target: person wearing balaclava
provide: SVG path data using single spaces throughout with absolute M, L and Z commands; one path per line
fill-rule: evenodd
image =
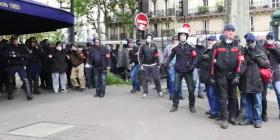
M 148 83 L 150 79 L 151 76 L 153 80 L 154 80 L 157 92 L 161 97 L 164 96 L 162 92 L 160 81 L 160 70 L 159 72 L 160 66 L 159 56 L 160 57 L 159 51 L 156 45 L 152 42 L 153 38 L 153 35 L 151 34 L 145 34 L 146 42 L 141 45 L 139 49 L 138 56 L 139 64 L 142 66 L 140 67 L 143 72 L 143 98 L 146 98 L 148 94 Z
M 239 88 L 241 92 L 242 100 L 244 108 L 244 115 L 243 120 L 238 124 L 243 125 L 247 125 L 254 124 L 255 128 L 259 128 L 261 127 L 262 119 L 261 117 L 262 113 L 262 103 L 263 81 L 260 70 L 262 68 L 269 68 L 269 61 L 266 55 L 257 45 L 256 39 L 254 35 L 249 33 L 246 37 L 246 47 L 244 51 L 244 60 L 243 64 L 245 69 L 241 71 L 240 78 L 240 84 Z
M 62 44 L 61 42 L 57 42 L 55 46 L 55 48 L 52 53 L 49 54 L 48 57 L 51 63 L 50 65 L 52 73 L 52 80 L 54 93 L 57 94 L 60 92 L 62 93 L 66 93 L 67 91 L 66 87 L 67 85 L 67 77 L 66 73 L 67 69 L 67 60 L 66 53 L 62 46 Z M 59 86 L 61 86 L 61 91 L 59 91 Z
M 217 45 L 217 40 L 215 36 L 212 35 L 207 38 L 207 48 L 201 55 L 198 59 L 198 65 L 200 65 L 200 70 L 201 68 L 200 75 L 200 82 L 205 84 L 205 89 L 209 105 L 210 110 L 205 113 L 208 115 L 209 115 L 209 119 L 213 119 L 218 118 L 220 114 L 218 100 L 218 93 L 217 86 L 213 83 L 210 80 L 210 71 L 212 63 L 212 58 L 213 50 Z
M 267 55 L 270 62 L 271 67 L 273 71 L 272 84 L 275 91 L 276 96 L 278 104 L 279 112 L 279 120 L 280 118 L 280 66 L 279 68 L 280 60 L 280 47 L 276 45 L 276 40 L 275 35 L 273 32 L 269 32 L 266 36 L 266 41 L 263 47 L 265 50 L 266 55 Z M 267 122 L 268 121 L 267 114 L 267 103 L 266 98 L 267 90 L 267 86 L 266 86 L 264 91 L 263 100 L 263 108 L 262 117 L 263 121 Z
M 220 111 L 221 124 L 221 128 L 226 129 L 228 128 L 228 122 L 234 125 L 237 125 L 236 117 L 237 107 L 237 96 L 236 94 L 237 86 L 239 83 L 239 78 L 240 68 L 242 61 L 242 55 L 238 41 L 234 40 L 235 34 L 235 27 L 230 24 L 225 25 L 223 33 L 224 37 L 218 45 L 213 51 L 211 71 L 211 81 L 215 81 L 217 85 Z
M 195 51 L 195 48 L 188 43 L 187 40 L 190 34 L 189 30 L 191 30 L 188 28 L 181 28 L 178 33 L 179 43 L 176 47 L 172 49 L 172 51 L 167 60 L 165 63 L 165 67 L 169 67 L 170 62 L 172 61 L 175 56 L 176 56 L 175 69 L 175 91 L 173 97 L 173 104 L 171 110 L 170 108 L 170 112 L 174 112 L 178 110 L 179 102 L 179 92 L 181 89 L 181 84 L 184 77 L 185 80 L 188 88 L 189 98 L 189 109 L 191 113 L 195 113 L 196 112 L 195 105 L 195 97 L 194 93 L 195 87 L 195 83 L 193 77 L 193 72 L 195 67 L 197 63 L 197 55 Z
M 200 65 L 197 65 L 195 69 L 194 68 L 194 73 L 193 73 L 196 85 L 196 90 L 198 97 L 199 98 L 203 99 L 204 98 L 203 96 L 205 88 L 205 85 L 204 84 L 200 82 L 199 78 L 200 76 L 200 72 L 201 70 Z M 198 58 L 199 57 L 200 57 L 205 50 L 206 50 L 206 46 L 204 45 L 205 43 L 205 39 L 201 36 L 200 35 L 197 39 L 197 44 L 195 46 L 195 50 Z

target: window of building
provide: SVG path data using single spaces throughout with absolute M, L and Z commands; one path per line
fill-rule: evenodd
M 177 9 L 183 9 L 183 0 L 179 0 L 178 3 L 177 7 L 179 8 Z
M 167 12 L 168 8 L 168 0 L 165 0 L 165 9 Z
M 169 29 L 170 25 L 169 23 L 166 23 L 166 29 Z
M 156 2 L 158 1 L 154 0 L 153 1 L 154 11 L 158 10 L 155 8 L 157 7 Z
M 279 7 L 280 5 L 280 0 L 272 0 L 272 7 L 275 8 Z
M 255 6 L 253 4 L 253 0 L 250 0 L 249 4 L 251 8 L 252 7 Z
M 203 4 L 204 6 L 208 6 L 208 0 L 203 0 Z

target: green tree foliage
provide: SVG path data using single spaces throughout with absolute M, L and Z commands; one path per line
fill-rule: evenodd
M 136 4 L 137 0 L 77 0 L 75 1 L 76 15 L 79 16 L 86 16 L 88 21 L 99 34 L 105 34 L 106 38 L 108 35 L 108 29 L 109 25 L 113 22 L 115 22 L 119 23 L 128 30 L 128 32 L 132 35 L 134 31 L 134 17 L 137 11 L 137 6 Z M 100 30 L 100 26 L 101 22 L 105 24 L 105 33 Z M 101 12 L 104 17 L 104 19 L 100 19 L 100 16 Z M 117 19 L 117 21 L 116 21 L 112 19 Z M 125 30 L 124 28 L 124 32 L 126 32 Z
M 58 30 L 49 34 L 51 35 L 48 37 L 49 41 L 53 44 L 59 41 L 64 41 L 65 36 L 62 30 L 60 30 L 62 29 Z

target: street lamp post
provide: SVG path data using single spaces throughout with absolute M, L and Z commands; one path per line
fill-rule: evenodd
M 66 2 L 66 0 L 58 0 L 56 1 L 60 4 L 60 8 L 63 9 L 70 9 L 70 13 L 74 15 L 74 11 L 75 13 L 74 8 L 74 0 L 70 0 L 70 7 L 64 7 L 63 8 L 62 3 Z M 74 25 L 68 28 L 68 41 L 73 43 L 74 41 L 75 43 L 75 27 L 74 29 L 75 25 Z

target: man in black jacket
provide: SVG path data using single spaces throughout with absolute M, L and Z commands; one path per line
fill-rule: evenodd
M 95 37 L 94 44 L 94 48 L 91 50 L 90 50 L 87 62 L 88 64 L 86 65 L 91 65 L 94 71 L 95 76 L 96 88 L 96 92 L 95 97 L 99 97 L 101 98 L 105 96 L 106 83 L 107 75 L 107 71 L 110 70 L 111 62 L 111 56 L 109 50 L 106 48 L 101 46 L 101 44 L 100 39 L 96 38 Z
M 29 51 L 30 59 L 29 57 L 29 62 L 27 66 L 27 71 L 28 77 L 30 81 L 31 88 L 32 88 L 31 92 L 33 92 L 35 94 L 40 94 L 39 89 L 39 77 L 41 73 L 42 69 L 42 63 L 43 51 L 41 47 L 39 45 L 35 37 L 31 37 L 29 40 L 30 42 L 28 43 Z
M 201 69 L 199 65 L 198 64 L 194 70 L 194 73 L 193 73 L 195 81 L 196 87 L 195 87 L 198 97 L 199 98 L 203 99 L 204 98 L 203 95 L 205 93 L 203 93 L 205 89 L 205 84 L 201 82 L 199 78 L 201 73 Z M 202 54 L 206 49 L 205 44 L 204 46 L 205 41 L 203 37 L 201 36 L 200 35 L 197 39 L 197 43 L 195 47 L 195 52 L 196 50 L 197 57 L 200 57 Z
M 240 88 L 242 95 L 242 99 L 245 113 L 244 114 L 244 120 L 239 124 L 244 125 L 248 125 L 252 123 L 254 123 L 255 128 L 259 128 L 261 127 L 262 117 L 261 119 L 262 111 L 262 101 L 263 81 L 260 72 L 260 68 L 268 68 L 269 66 L 269 61 L 267 57 L 263 51 L 260 48 L 256 47 L 257 45 L 255 37 L 253 34 L 249 34 L 246 38 L 247 47 L 245 49 L 244 53 L 245 61 L 241 64 L 244 65 L 244 70 L 242 70 L 240 81 Z
M 138 54 L 139 46 L 136 44 L 134 47 L 132 44 L 132 40 L 126 41 L 128 42 L 129 50 L 130 48 L 129 54 L 131 69 L 130 73 L 132 84 L 132 88 L 131 93 L 136 93 L 134 92 L 140 91 L 140 84 L 138 76 L 139 77 L 140 66 L 138 60 Z
M 7 45 L 9 41 L 8 40 L 4 40 L 4 39 L 0 41 L 0 78 L 1 76 L 0 81 L 0 92 L 4 89 L 4 85 L 7 91 L 8 85 L 8 79 L 6 69 L 6 61 L 4 57 L 3 56 L 2 52 Z
M 51 52 L 52 48 L 50 46 L 48 39 L 44 39 L 40 44 L 41 44 L 41 47 L 43 51 L 43 55 L 41 56 L 42 58 L 42 71 L 40 77 L 41 82 L 39 83 L 41 83 L 41 87 L 46 89 L 48 90 L 52 90 L 52 73 L 50 67 L 51 69 L 50 64 L 50 62 L 48 56 Z
M 240 68 L 242 60 L 242 56 L 238 41 L 234 40 L 235 32 L 235 27 L 230 24 L 224 27 L 224 37 L 220 44 L 213 50 L 211 74 L 212 80 L 215 78 L 218 90 L 219 96 L 219 101 L 221 117 L 221 128 L 226 129 L 228 128 L 228 120 L 232 125 L 237 125 L 236 117 L 237 107 L 237 99 L 236 90 L 239 83 L 239 78 Z
M 13 93 L 13 86 L 15 73 L 18 73 L 22 82 L 23 82 L 25 86 L 27 100 L 31 100 L 33 99 L 33 95 L 30 88 L 30 85 L 25 68 L 28 58 L 28 51 L 26 47 L 22 45 L 19 44 L 18 40 L 18 36 L 14 36 L 14 34 L 11 38 L 11 44 L 7 45 L 7 47 L 5 47 L 3 51 L 3 55 L 7 62 L 7 68 L 9 84 L 8 87 L 8 100 L 10 100 L 14 98 Z
M 269 32 L 266 36 L 266 42 L 264 45 L 265 52 L 268 57 L 271 66 L 273 71 L 273 76 L 272 81 L 273 87 L 275 91 L 278 103 L 279 111 L 280 109 L 280 66 L 279 68 L 280 61 L 279 63 L 280 57 L 280 47 L 275 44 L 275 35 L 273 32 Z M 262 117 L 264 121 L 268 121 L 267 116 L 267 104 L 266 97 L 267 89 L 267 85 L 265 85 L 266 89 L 265 87 L 263 98 L 263 112 Z M 280 118 L 280 110 L 279 112 L 279 120 Z
M 195 107 L 195 94 L 194 96 L 195 85 L 193 77 L 193 71 L 195 67 L 197 59 L 196 58 L 196 53 L 194 47 L 187 43 L 187 40 L 189 36 L 189 28 L 181 28 L 178 33 L 178 37 L 180 41 L 179 45 L 172 49 L 172 51 L 170 55 L 165 64 L 166 67 L 169 67 L 169 64 L 174 57 L 176 56 L 175 69 L 176 74 L 175 75 L 175 91 L 173 99 L 173 105 L 170 111 L 171 112 L 177 111 L 179 103 L 179 91 L 181 86 L 180 86 L 183 79 L 184 77 L 187 84 L 189 95 L 189 108 L 191 113 L 195 113 L 196 112 Z
M 218 93 L 217 86 L 213 83 L 211 83 L 210 75 L 212 62 L 212 57 L 213 49 L 216 48 L 217 43 L 216 45 L 217 40 L 215 36 L 209 36 L 207 39 L 207 49 L 202 53 L 200 57 L 198 57 L 198 64 L 201 70 L 200 72 L 200 76 L 199 78 L 201 83 L 204 83 L 205 85 L 206 94 L 207 96 L 210 109 L 206 114 L 208 114 L 210 119 L 218 118 L 220 113 L 219 109 L 218 100 Z
M 146 37 L 146 43 L 141 45 L 139 49 L 139 62 L 141 66 L 141 70 L 143 70 L 143 98 L 146 98 L 148 94 L 148 83 L 150 79 L 150 77 L 152 77 L 155 83 L 156 89 L 160 97 L 161 96 L 162 98 L 163 95 L 160 82 L 160 73 L 159 69 L 160 67 L 159 56 L 159 52 L 157 47 L 153 42 L 152 44 L 153 35 L 151 34 L 147 34 Z

